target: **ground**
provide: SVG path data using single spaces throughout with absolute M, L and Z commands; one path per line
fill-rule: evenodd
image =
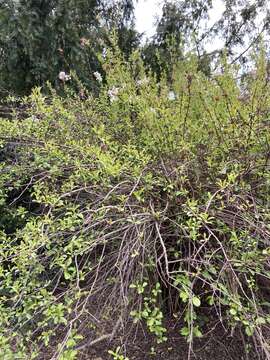
M 109 349 L 115 350 L 122 342 L 126 343 L 122 347 L 122 353 L 125 353 L 129 360 L 188 360 L 188 345 L 183 337 L 179 335 L 179 331 L 171 327 L 168 333 L 168 342 L 161 344 L 157 344 L 154 337 L 150 336 L 142 329 L 138 329 L 128 337 L 130 339 L 125 341 L 120 337 L 116 337 L 112 342 L 104 342 L 93 348 L 86 348 L 80 353 L 79 360 L 114 360 L 112 356 L 107 353 Z M 248 340 L 244 338 L 238 330 L 235 330 L 234 334 L 228 334 L 220 324 L 211 331 L 200 339 L 195 340 L 193 350 L 190 356 L 190 360 L 265 360 L 255 349 L 251 339 L 250 344 L 251 349 L 247 352 L 247 347 Z

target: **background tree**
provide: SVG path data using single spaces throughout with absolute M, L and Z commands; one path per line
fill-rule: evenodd
M 246 61 L 245 56 L 248 50 L 254 45 L 260 41 L 261 35 L 267 36 L 269 30 L 270 20 L 269 10 L 270 8 L 268 0 L 260 0 L 252 3 L 246 0 L 223 0 L 224 10 L 220 19 L 213 24 L 209 25 L 210 11 L 213 7 L 213 0 L 200 0 L 184 1 L 180 1 L 165 1 L 161 18 L 156 25 L 156 32 L 151 40 L 145 47 L 144 52 L 146 61 L 151 65 L 152 69 L 158 73 L 170 64 L 170 48 L 171 40 L 173 37 L 174 50 L 178 52 L 179 57 L 183 56 L 183 50 L 195 50 L 199 60 L 199 65 L 204 72 L 209 73 L 211 61 L 225 51 L 230 57 L 232 61 L 241 60 L 242 64 Z M 222 43 L 221 47 L 210 52 L 207 49 L 207 45 L 217 39 Z
M 135 29 L 134 22 L 134 0 L 107 1 L 102 0 L 1 0 L 0 13 L 0 90 L 14 90 L 18 93 L 29 92 L 33 86 L 43 84 L 48 80 L 55 85 L 59 72 L 75 70 L 79 78 L 91 91 L 97 86 L 92 73 L 100 68 L 97 54 L 101 52 L 103 48 L 110 45 L 110 34 L 112 30 L 116 30 L 119 47 L 127 58 L 134 48 L 140 47 L 140 36 Z M 143 47 L 144 60 L 159 77 L 163 70 L 170 74 L 172 66 L 172 56 L 180 61 L 188 50 L 196 50 L 199 66 L 206 74 L 210 74 L 212 61 L 226 51 L 232 62 L 241 61 L 244 65 L 248 50 L 260 40 L 261 35 L 267 36 L 270 22 L 269 10 L 270 6 L 268 0 L 259 0 L 255 3 L 247 0 L 223 0 L 224 10 L 221 19 L 210 25 L 210 11 L 213 7 L 213 0 L 197 0 L 181 1 L 164 1 L 162 17 L 157 23 L 156 32 L 151 41 Z M 220 39 L 220 48 L 209 51 L 209 42 Z
M 117 3 L 97 0 L 24 0 L 14 1 L 10 0 L 2 4 L 0 11 L 1 20 L 1 33 L 0 37 L 1 55 L 1 80 L 7 89 L 14 89 L 18 92 L 29 91 L 34 85 L 41 85 L 49 79 L 54 84 L 60 70 L 66 71 L 75 70 L 81 80 L 91 89 L 94 83 L 92 75 L 100 66 L 96 55 L 108 42 L 108 32 L 114 27 L 118 30 L 120 47 L 129 53 L 137 43 L 137 35 L 134 30 L 133 9 L 133 3 L 129 0 L 123 0 Z

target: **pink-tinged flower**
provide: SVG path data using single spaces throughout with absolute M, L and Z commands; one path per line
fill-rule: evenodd
M 71 80 L 71 76 L 67 74 L 63 71 L 61 71 L 58 76 L 59 79 L 63 82 Z
M 111 102 L 116 101 L 118 98 L 119 88 L 118 88 L 114 86 L 112 88 L 108 90 L 108 95 L 110 99 Z
M 90 44 L 90 40 L 84 37 L 83 36 L 80 40 L 80 45 L 83 47 L 91 45 Z

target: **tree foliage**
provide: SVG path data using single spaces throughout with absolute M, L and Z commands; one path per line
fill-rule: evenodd
M 17 1 L 9 0 L 0 8 L 1 24 L 0 44 L 1 48 L 1 65 L 0 72 L 1 86 L 19 92 L 31 90 L 33 86 L 42 85 L 48 80 L 54 84 L 60 71 L 76 70 L 80 80 L 87 84 L 88 88 L 92 89 L 93 77 L 92 73 L 98 68 L 99 62 L 96 55 L 105 45 L 110 43 L 108 32 L 115 28 L 119 33 L 119 46 L 128 53 L 136 43 L 137 35 L 133 28 L 133 4 L 128 0 L 116 3 L 104 2 L 97 0 L 86 1 L 78 0 L 37 0 L 29 1 L 21 0 Z
M 179 57 L 183 56 L 183 49 L 192 49 L 196 52 L 201 64 L 201 68 L 205 73 L 209 74 L 211 61 L 217 56 L 222 55 L 225 51 L 233 61 L 241 60 L 243 64 L 246 60 L 246 51 L 256 44 L 259 44 L 262 35 L 267 36 L 270 28 L 270 13 L 269 2 L 265 0 L 261 0 L 256 2 L 251 2 L 244 0 L 228 0 L 220 1 L 220 7 L 224 6 L 224 10 L 220 18 L 213 23 L 210 18 L 210 12 L 214 4 L 212 0 L 193 0 L 191 1 L 165 1 L 161 18 L 157 22 L 156 33 L 145 48 L 145 57 L 147 62 L 151 64 L 152 68 L 158 73 L 168 64 L 170 65 L 170 53 L 171 41 L 173 38 L 173 46 Z M 209 52 L 209 43 L 217 41 L 219 39 L 220 47 Z

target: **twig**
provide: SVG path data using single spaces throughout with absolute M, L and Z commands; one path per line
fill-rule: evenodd
M 95 345 L 99 343 L 108 339 L 112 340 L 121 324 L 122 321 L 121 316 L 117 321 L 114 327 L 112 332 L 102 335 L 99 337 L 91 341 L 87 342 L 84 344 L 75 347 L 74 350 L 81 350 Z

